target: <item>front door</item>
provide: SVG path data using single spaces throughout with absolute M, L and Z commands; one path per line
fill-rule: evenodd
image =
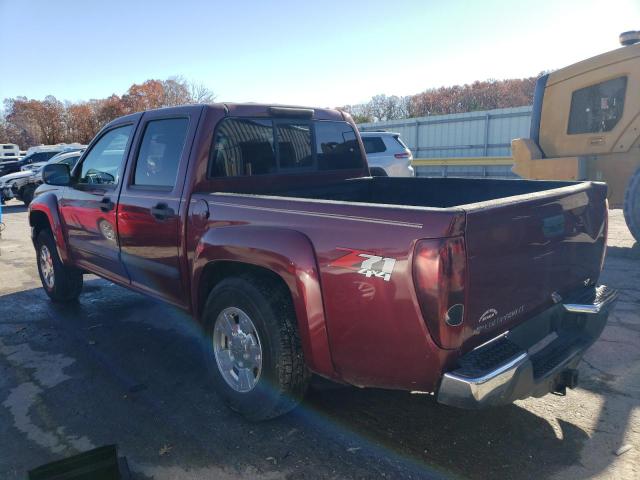
M 120 259 L 116 217 L 120 178 L 124 170 L 124 161 L 135 126 L 134 122 L 115 126 L 102 134 L 99 139 L 92 144 L 74 171 L 72 186 L 66 189 L 60 203 L 61 216 L 66 229 L 70 250 L 79 267 L 85 266 L 90 270 L 117 281 L 128 283 L 128 276 Z
M 130 276 L 132 285 L 164 300 L 182 306 L 187 306 L 185 290 L 181 268 L 183 256 L 180 247 L 182 224 L 180 218 L 181 198 L 191 143 L 202 107 L 185 107 L 168 111 L 145 112 L 135 142 L 137 147 L 127 172 L 120 198 L 118 212 L 118 226 L 122 260 Z

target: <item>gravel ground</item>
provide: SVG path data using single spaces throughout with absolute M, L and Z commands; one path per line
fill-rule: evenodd
M 601 282 L 620 290 L 621 297 L 600 340 L 591 348 L 580 368 L 581 386 L 564 397 L 555 396 L 526 400 L 507 407 L 479 412 L 461 411 L 436 404 L 430 396 L 386 391 L 324 386 L 313 389 L 301 407 L 286 417 L 259 424 L 249 424 L 227 410 L 207 385 L 199 351 L 200 334 L 193 322 L 179 311 L 95 277 L 86 277 L 85 290 L 77 306 L 52 305 L 40 288 L 25 208 L 14 202 L 4 208 L 5 227 L 0 244 L 0 479 L 22 479 L 29 468 L 96 446 L 117 442 L 121 454 L 127 457 L 134 479 L 424 478 L 640 478 L 640 249 L 627 230 L 620 210 L 610 213 L 610 246 Z M 620 455 L 614 452 L 627 445 L 632 447 Z

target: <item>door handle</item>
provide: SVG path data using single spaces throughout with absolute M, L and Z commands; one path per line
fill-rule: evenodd
M 115 205 L 110 199 L 109 197 L 104 197 L 100 202 L 100 210 L 104 212 L 108 212 L 114 209 Z
M 164 220 L 174 215 L 174 210 L 170 208 L 166 203 L 159 203 L 150 209 L 151 213 L 156 219 L 160 220 Z

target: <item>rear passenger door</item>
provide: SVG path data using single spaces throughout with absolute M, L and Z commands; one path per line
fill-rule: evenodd
M 132 285 L 148 293 L 180 306 L 186 306 L 185 286 L 182 281 L 181 260 L 183 222 L 180 214 L 181 200 L 190 150 L 202 107 L 186 107 L 178 109 L 145 112 L 134 143 L 135 149 L 127 169 L 126 180 L 120 196 L 118 210 L 118 227 L 122 260 L 130 276 Z

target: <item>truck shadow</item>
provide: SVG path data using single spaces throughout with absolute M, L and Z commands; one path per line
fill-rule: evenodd
M 259 424 L 248 423 L 224 407 L 217 395 L 208 386 L 206 371 L 201 360 L 199 328 L 181 312 L 101 280 L 88 281 L 79 303 L 65 306 L 51 304 L 39 288 L 0 297 L 0 364 L 9 375 L 0 386 L 0 405 L 24 383 L 38 383 L 40 367 L 47 371 L 47 358 L 68 359 L 63 382 L 53 387 L 39 386 L 38 407 L 26 412 L 30 422 L 57 436 L 60 447 L 54 452 L 44 444 L 35 446 L 24 436 L 24 419 L 1 427 L 15 436 L 16 450 L 24 457 L 18 465 L 31 467 L 77 452 L 73 438 L 87 437 L 94 446 L 117 442 L 139 478 L 171 478 L 175 468 L 196 472 L 209 479 L 226 472 L 243 474 L 295 473 L 295 478 L 369 478 L 384 475 L 388 478 L 425 478 L 459 476 L 471 478 L 543 478 L 578 462 L 588 434 L 576 425 L 560 421 L 555 430 L 548 421 L 517 405 L 486 411 L 463 411 L 439 405 L 428 395 L 346 387 L 312 390 L 299 408 L 285 417 Z M 37 356 L 23 363 L 5 352 L 26 345 Z M 0 409 L 0 422 L 10 418 Z M 170 453 L 159 455 L 161 448 L 168 446 Z
M 607 256 L 626 258 L 635 259 L 640 259 L 640 243 L 636 242 L 630 247 L 610 246 L 607 247 Z

